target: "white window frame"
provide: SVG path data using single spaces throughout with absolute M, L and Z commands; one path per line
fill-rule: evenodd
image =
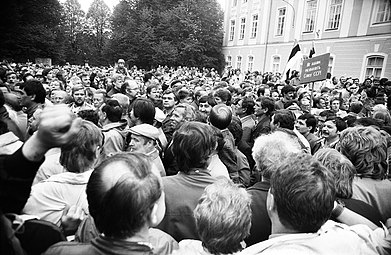
M 343 12 L 344 0 L 330 0 L 328 6 L 328 13 L 326 23 L 326 31 L 332 30 L 331 31 L 339 30 L 341 26 L 342 22 L 342 16 Z M 340 7 L 339 18 L 338 25 L 337 27 L 333 26 L 330 26 L 329 22 L 332 14 L 332 11 L 335 11 L 334 13 L 338 13 L 335 10 L 339 8 L 337 7 Z M 334 18 L 332 23 L 336 23 L 334 19 L 335 18 L 335 14 L 333 14 Z M 341 1 L 341 3 L 332 3 L 335 1 Z
M 388 54 L 383 53 L 379 52 L 374 52 L 366 54 L 363 56 L 362 67 L 361 72 L 360 79 L 362 82 L 365 78 L 367 65 L 368 58 L 372 57 L 376 57 L 376 56 L 385 58 L 383 60 L 382 70 L 380 76 L 380 77 L 384 77 L 386 65 L 387 64 Z
M 228 55 L 227 58 L 226 66 L 227 65 L 228 66 L 232 66 L 232 56 Z
M 254 61 L 254 57 L 253 55 L 249 55 L 248 58 L 248 60 L 247 71 L 252 72 L 253 70 Z
M 283 36 L 285 31 L 285 24 L 286 20 L 287 8 L 285 7 L 279 7 L 281 8 L 277 8 L 277 13 L 276 17 L 277 17 L 276 27 L 276 31 L 275 36 Z M 284 15 L 280 15 L 280 10 L 283 10 L 284 8 Z M 281 24 L 282 24 L 280 28 L 280 21 L 282 20 Z
M 376 0 L 375 3 L 373 10 L 372 19 L 372 20 L 371 24 L 375 26 L 382 25 L 389 25 L 389 24 L 391 21 L 391 2 L 388 0 Z M 388 14 L 386 12 L 386 16 L 388 16 L 389 16 L 389 20 L 383 21 L 378 21 L 377 18 L 379 11 L 380 6 L 380 2 L 381 2 L 385 1 L 387 5 L 388 2 L 388 6 L 385 7 L 390 11 Z
M 330 61 L 329 59 L 328 68 L 327 72 L 331 73 L 333 75 L 334 68 L 335 64 L 335 60 L 336 58 L 335 54 L 330 54 L 330 58 L 331 59 L 333 60 L 330 66 Z
M 234 40 L 235 32 L 235 28 L 236 22 L 233 18 L 231 21 L 230 19 L 230 26 L 229 37 L 229 41 L 233 41 Z
M 243 16 L 240 20 L 240 27 L 239 36 L 239 40 L 243 40 L 245 36 L 246 19 L 245 17 L 244 17 Z
M 277 54 L 275 54 L 271 56 L 271 65 L 270 69 L 272 73 L 281 73 L 281 55 Z M 279 58 L 279 61 L 277 62 L 273 61 L 276 59 L 274 58 Z M 276 63 L 278 67 L 276 71 L 275 70 L 275 65 Z
M 239 54 L 236 58 L 236 69 L 240 69 L 238 70 L 242 71 L 243 57 L 240 55 Z M 239 64 L 240 62 L 240 66 Z
M 256 14 L 252 15 L 252 21 L 251 36 L 250 38 L 255 39 L 257 35 L 258 25 L 259 18 L 259 14 Z M 256 16 L 256 20 L 255 18 Z
M 309 33 L 314 32 L 315 29 L 318 5 L 318 0 L 307 0 L 306 3 L 306 10 L 304 23 L 304 27 L 303 32 L 305 33 Z M 309 2 L 315 2 L 315 8 L 309 8 Z M 312 26 L 308 24 L 309 19 L 310 20 L 313 21 Z

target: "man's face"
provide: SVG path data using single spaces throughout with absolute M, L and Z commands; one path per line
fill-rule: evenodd
M 175 97 L 173 93 L 168 93 L 170 94 L 164 94 L 162 98 L 163 100 L 163 107 L 167 109 L 168 109 L 172 108 L 175 104 Z
M 295 92 L 291 91 L 287 93 L 286 93 L 284 97 L 285 97 L 286 100 L 293 100 L 294 98 L 294 93 Z
M 147 144 L 147 138 L 145 138 L 142 136 L 134 134 L 131 134 L 131 140 L 129 144 L 131 153 L 132 152 L 135 152 L 142 153 L 146 154 L 150 152 L 149 150 L 149 146 Z
M 50 84 L 49 89 L 50 87 L 50 91 L 59 90 L 60 90 L 60 85 L 59 81 L 52 81 Z
M 90 80 L 88 76 L 83 76 L 82 79 L 82 83 L 83 85 L 88 87 L 89 85 L 90 87 Z
M 118 90 L 120 90 L 122 85 L 123 85 L 124 81 L 123 77 L 121 75 L 119 78 L 118 76 L 114 83 L 114 87 Z
M 183 120 L 184 122 L 185 108 L 181 107 L 177 107 L 173 112 L 172 117 L 171 115 L 171 120 L 175 121 L 177 123 L 181 123 Z
M 208 115 L 209 115 L 210 112 L 212 108 L 212 106 L 207 103 L 209 102 L 200 102 L 199 105 L 199 111 L 204 113 Z
M 324 99 L 319 99 L 319 101 L 317 105 L 318 108 L 321 109 L 325 109 L 326 107 L 326 103 Z
M 140 91 L 140 89 L 137 83 L 131 82 L 127 84 L 126 89 L 126 93 L 128 97 L 129 97 L 131 101 L 132 100 L 135 98 L 136 98 Z
M 21 107 L 27 107 L 27 108 L 31 106 L 33 102 L 32 97 L 27 95 L 25 91 L 23 90 L 21 91 L 25 92 L 21 95 L 20 104 Z
M 74 92 L 73 96 L 75 103 L 77 106 L 81 106 L 84 103 L 85 99 L 85 94 L 84 90 L 78 90 Z
M 329 120 L 324 123 L 322 130 L 322 137 L 328 139 L 332 139 L 337 137 L 338 135 L 338 133 L 336 125 L 334 122 Z
M 340 102 L 339 100 L 335 100 L 331 102 L 331 110 L 335 111 L 333 112 L 338 112 L 340 108 Z
M 266 110 L 262 108 L 262 105 L 260 101 L 255 101 L 255 106 L 254 108 L 256 117 L 257 116 L 261 116 L 265 114 Z
M 100 93 L 96 93 L 95 95 L 94 93 L 93 99 L 93 103 L 94 107 L 98 109 L 103 103 L 104 101 L 104 95 Z
M 300 119 L 298 119 L 295 124 L 295 126 L 296 130 L 300 132 L 303 136 L 304 135 L 310 132 L 310 130 L 308 126 L 307 128 L 306 120 Z
M 302 99 L 301 102 L 301 108 L 303 112 L 310 112 L 310 100 L 306 99 Z
M 53 93 L 53 104 L 58 104 L 62 103 L 65 97 L 64 98 L 64 93 L 62 93 L 59 91 L 55 91 L 51 93 Z
M 279 95 L 278 92 L 274 92 L 276 91 L 272 92 L 272 93 L 271 97 L 276 101 L 280 100 L 279 99 Z
M 15 85 L 13 84 L 17 83 L 18 80 L 16 74 L 11 74 L 7 76 L 7 83 L 10 84 Z
M 160 98 L 160 95 L 157 89 L 156 88 L 152 88 L 149 94 L 149 97 L 152 99 L 156 99 Z

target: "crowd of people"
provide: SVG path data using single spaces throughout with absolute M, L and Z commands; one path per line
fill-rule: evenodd
M 47 66 L 32 64 L 0 63 L 0 196 L 1 254 L 268 254 L 391 254 L 391 176 L 389 172 L 391 136 L 391 80 L 370 77 L 362 81 L 354 77 L 333 77 L 329 73 L 326 80 L 312 84 L 300 84 L 299 72 L 294 72 L 288 81 L 278 73 L 243 72 L 227 68 L 221 76 L 215 69 L 182 67 L 172 68 L 160 66 L 150 71 L 126 66 L 122 58 L 112 67 L 70 66 Z

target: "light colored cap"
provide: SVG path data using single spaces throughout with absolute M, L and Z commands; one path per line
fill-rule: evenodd
M 137 125 L 131 128 L 130 129 L 130 133 L 143 136 L 154 140 L 158 140 L 160 135 L 159 130 L 155 127 L 149 124 L 139 124 L 141 125 Z

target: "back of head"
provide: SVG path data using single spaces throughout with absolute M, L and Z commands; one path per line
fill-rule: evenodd
M 101 146 L 103 142 L 103 137 L 101 132 L 96 125 L 89 121 L 83 120 L 80 128 L 77 134 L 72 138 L 70 142 L 62 146 L 61 149 L 60 163 L 67 171 L 76 173 L 83 172 L 89 170 L 93 167 L 96 162 L 97 158 L 97 146 Z
M 42 105 L 45 101 L 46 93 L 46 91 L 41 82 L 37 80 L 30 80 L 23 83 L 23 85 L 21 87 L 26 93 L 28 96 L 35 95 L 35 97 L 33 101 L 37 103 L 42 103 Z
M 226 105 L 222 104 L 218 105 L 215 105 L 212 109 L 209 116 L 209 120 L 211 124 L 221 130 L 225 129 L 228 127 L 231 122 L 232 118 L 232 112 L 230 108 Z
M 281 131 L 276 131 L 267 135 L 263 135 L 257 138 L 252 149 L 252 155 L 255 161 L 258 171 L 260 171 L 263 178 L 270 180 L 272 174 L 275 169 L 275 164 L 281 161 L 289 155 L 293 153 L 298 153 L 301 151 L 301 147 L 299 143 L 286 133 Z
M 391 116 L 389 112 L 387 111 L 377 111 L 373 113 L 373 118 L 376 119 L 381 120 L 385 126 L 390 126 L 391 124 Z
M 307 127 L 312 127 L 310 131 L 310 133 L 314 133 L 316 129 L 317 125 L 317 121 L 314 115 L 313 115 L 309 113 L 306 113 L 299 116 L 298 119 L 305 120 Z
M 155 106 L 151 100 L 146 98 L 138 98 L 132 103 L 130 111 L 131 110 L 133 110 L 133 113 L 135 117 L 139 119 L 142 123 L 150 124 L 151 125 L 153 124 L 156 112 Z
M 242 101 L 242 103 L 241 107 L 245 109 L 246 109 L 246 115 L 250 115 L 254 113 L 255 105 L 255 103 L 253 99 L 249 97 L 244 97 Z
M 179 108 L 183 108 L 184 109 L 183 114 L 183 119 L 186 121 L 193 121 L 196 117 L 196 112 L 193 106 L 190 105 L 186 103 L 180 103 L 174 106 L 174 110 Z
M 212 127 L 206 124 L 198 122 L 186 122 L 173 134 L 173 142 L 172 149 L 173 153 L 176 157 L 176 161 L 181 172 L 188 173 L 191 169 L 198 168 L 205 168 L 207 164 L 209 157 L 216 147 L 217 143 L 216 138 Z
M 241 139 L 243 134 L 243 130 L 242 125 L 240 120 L 237 116 L 233 116 L 233 117 L 230 124 L 229 123 L 228 129 L 232 134 L 234 138 L 235 142 L 235 146 L 236 144 L 237 146 Z
M 118 101 L 120 105 L 123 110 L 123 112 L 125 112 L 126 113 L 129 107 L 130 101 L 129 97 L 126 96 L 126 95 L 119 93 L 117 93 L 112 95 L 112 98 Z
M 274 117 L 274 122 L 275 126 L 278 122 L 280 128 L 285 128 L 293 131 L 295 122 L 295 117 L 293 113 L 291 111 L 287 110 L 279 110 L 275 112 Z
M 340 136 L 340 152 L 348 158 L 352 162 L 356 169 L 357 174 L 362 177 L 367 177 L 375 179 L 384 179 L 386 176 L 388 166 L 387 159 L 387 140 L 389 135 L 384 132 L 370 126 L 366 127 L 355 126 L 347 129 L 342 132 Z
M 353 102 L 350 104 L 349 111 L 355 113 L 355 114 L 359 114 L 362 110 L 363 109 L 363 105 L 362 102 L 358 101 L 359 102 Z
M 216 91 L 214 94 L 215 97 L 217 97 L 221 98 L 224 103 L 225 101 L 225 104 L 230 105 L 231 103 L 232 96 L 230 91 L 228 89 L 224 88 L 221 88 L 217 90 Z
M 97 227 L 100 232 L 104 233 L 107 237 L 119 239 L 124 239 L 132 236 L 139 231 L 143 226 L 151 221 L 150 216 L 154 206 L 161 196 L 162 192 L 162 188 L 158 178 L 151 170 L 151 166 L 146 156 L 135 153 L 119 153 L 103 161 L 93 172 L 88 182 L 86 191 L 90 214 L 94 219 Z
M 352 197 L 353 193 L 352 185 L 355 173 L 355 168 L 349 159 L 336 150 L 331 148 L 324 148 L 319 150 L 314 154 L 314 158 L 318 160 L 329 170 L 333 173 L 335 181 L 336 189 L 336 196 L 340 198 L 344 198 L 348 199 Z
M 121 120 L 123 110 L 117 100 L 108 100 L 104 106 L 102 108 L 102 112 L 106 113 L 108 120 L 112 122 L 117 122 Z
M 330 171 L 310 155 L 302 153 L 303 154 L 292 154 L 287 156 L 276 168 L 272 176 L 270 192 L 273 196 L 275 205 L 279 219 L 283 226 L 294 231 L 302 233 L 315 233 L 329 218 L 333 209 L 335 197 L 335 189 L 334 178 Z
M 244 188 L 241 188 L 230 180 L 224 178 L 217 181 L 206 188 L 198 203 L 194 211 L 194 215 L 196 222 L 197 230 L 202 242 L 203 247 L 212 254 L 231 254 L 239 251 L 243 248 L 240 243 L 249 235 L 251 224 L 251 198 Z

